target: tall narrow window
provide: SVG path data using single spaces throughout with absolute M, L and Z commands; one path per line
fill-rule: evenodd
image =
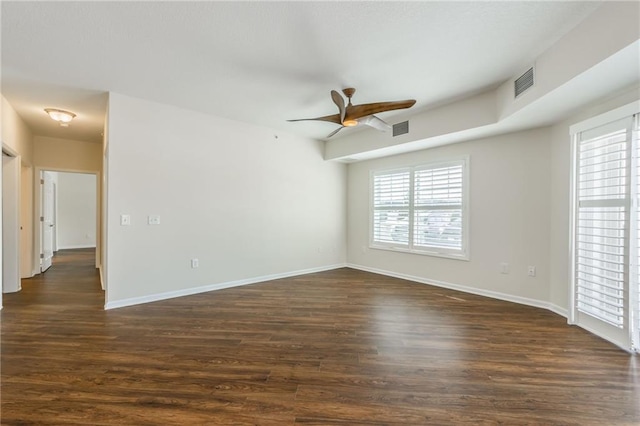
M 371 243 L 372 247 L 463 259 L 468 259 L 467 215 L 468 205 L 466 200 L 467 158 L 455 161 L 426 164 L 415 167 L 397 170 L 374 172 L 372 176 L 372 218 Z
M 640 242 L 638 235 L 640 212 L 638 211 L 640 171 L 638 160 L 640 153 L 637 134 L 637 116 L 634 123 L 633 118 L 629 111 L 636 112 L 633 104 L 574 126 L 580 130 L 571 129 L 575 136 L 575 159 L 574 276 L 574 302 L 572 318 L 578 324 L 625 348 L 638 348 L 640 321 L 640 303 L 637 296 L 640 291 Z
M 578 192 L 576 265 L 577 291 L 577 307 L 581 311 L 620 328 L 624 325 L 625 260 L 627 256 L 625 249 L 626 219 L 629 202 L 627 177 L 628 167 L 627 130 L 623 128 L 604 135 L 580 141 L 578 148 Z

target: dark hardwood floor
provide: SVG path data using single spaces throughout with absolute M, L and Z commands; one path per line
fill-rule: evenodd
M 460 424 L 619 425 L 640 424 L 640 369 L 637 358 L 578 328 L 566 326 L 566 319 L 546 311 L 348 269 L 325 272 L 104 312 L 103 297 L 91 250 L 60 251 L 51 270 L 35 278 L 23 281 L 23 292 L 4 295 L 1 342 L 1 424 L 170 425 L 456 425 Z

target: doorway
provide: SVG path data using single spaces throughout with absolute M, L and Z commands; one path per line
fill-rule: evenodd
M 40 257 L 39 271 L 44 272 L 51 267 L 53 258 L 57 251 L 63 249 L 97 248 L 98 236 L 98 228 L 97 189 L 98 181 L 96 173 L 69 172 L 46 170 L 40 170 Z

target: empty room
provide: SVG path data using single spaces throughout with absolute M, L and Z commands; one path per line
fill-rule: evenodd
M 131 425 L 550 425 L 640 425 L 640 3 L 636 1 L 319 2 L 199 1 L 58 2 L 1 1 L 2 289 L 0 296 L 0 424 Z

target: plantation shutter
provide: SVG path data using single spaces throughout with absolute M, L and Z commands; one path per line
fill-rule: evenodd
M 414 245 L 425 247 L 438 247 L 450 249 L 462 250 L 463 169 L 463 162 L 458 162 L 453 164 L 441 166 L 434 168 L 417 169 L 415 173 L 414 194 Z
M 630 166 L 630 144 L 628 128 L 625 121 L 619 121 L 579 134 L 577 148 L 577 210 L 576 243 L 576 306 L 579 311 L 620 329 L 624 328 L 628 314 L 625 299 L 628 272 L 627 261 L 629 254 L 628 245 L 630 196 L 629 192 Z
M 400 171 L 382 172 L 374 174 L 373 179 L 373 241 L 381 243 L 392 243 L 396 245 L 409 246 L 409 227 L 410 195 L 411 183 L 409 170 L 398 170 Z

